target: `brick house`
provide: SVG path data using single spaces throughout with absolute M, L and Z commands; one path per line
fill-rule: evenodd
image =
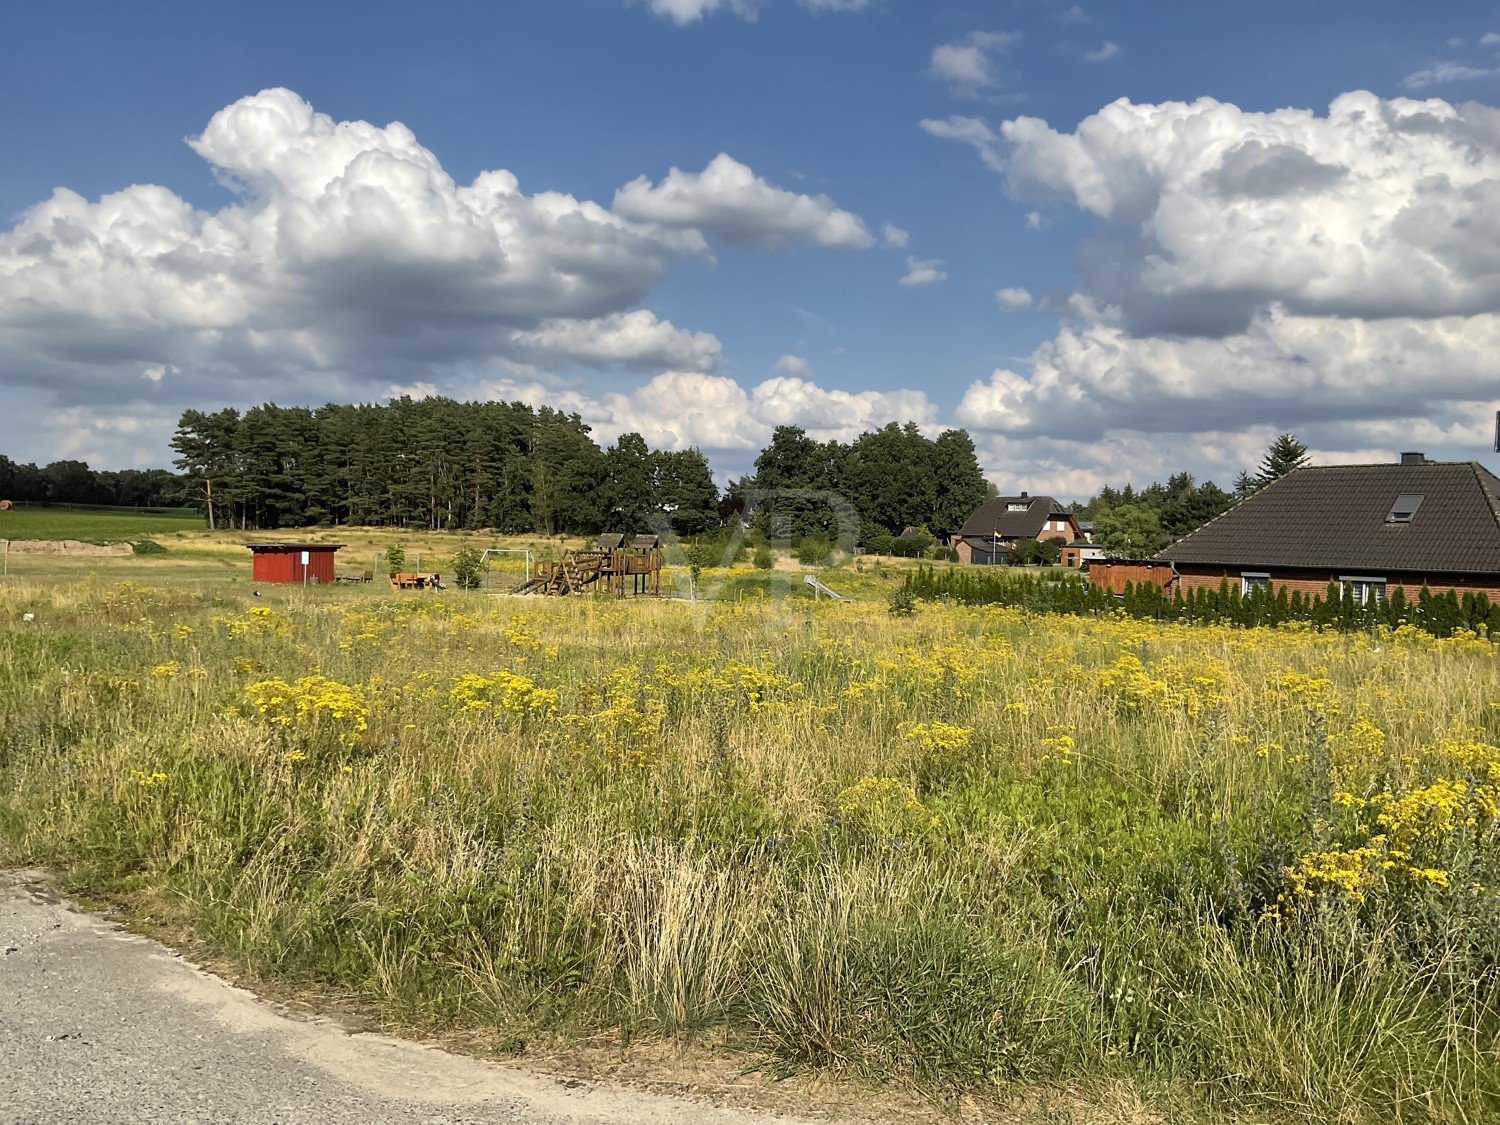
M 1383 600 L 1399 586 L 1407 599 L 1415 599 L 1424 583 L 1434 592 L 1484 592 L 1493 600 L 1500 599 L 1500 478 L 1475 462 L 1429 462 L 1421 453 L 1403 453 L 1399 464 L 1310 467 L 1291 472 L 1155 556 L 1173 565 L 1181 588 L 1217 587 L 1226 579 L 1245 593 L 1257 587 L 1324 595 L 1331 580 L 1360 603 Z
M 980 506 L 966 521 L 960 530 L 949 538 L 949 545 L 957 551 L 960 562 L 974 564 L 1005 564 L 1015 543 L 1023 539 L 1055 539 L 1066 545 L 1082 538 L 1078 522 L 1069 509 L 1050 496 L 1030 496 L 1023 491 L 1019 496 L 997 497 Z

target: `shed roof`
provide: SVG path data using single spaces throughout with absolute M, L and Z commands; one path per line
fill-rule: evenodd
M 1476 462 L 1304 467 L 1271 484 L 1158 554 L 1157 558 L 1178 563 L 1324 569 L 1382 573 L 1388 571 L 1469 574 L 1500 574 L 1500 479 Z M 1410 510 L 1412 496 L 1423 497 L 1414 510 L 1395 512 L 1400 498 Z
M 597 549 L 602 551 L 619 549 L 625 544 L 625 535 L 621 533 L 600 533 L 597 542 Z
M 272 551 L 336 551 L 343 548 L 346 544 L 309 543 L 287 542 L 264 542 L 260 543 L 248 543 L 244 545 L 253 552 Z
M 1044 528 L 1047 520 L 1060 516 L 1071 516 L 1071 511 L 1052 496 L 999 496 L 980 506 L 965 522 L 958 534 L 962 537 L 997 535 L 1006 538 L 1035 538 Z

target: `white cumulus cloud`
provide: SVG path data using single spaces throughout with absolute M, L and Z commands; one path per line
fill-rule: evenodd
M 997 290 L 996 301 L 1001 311 L 1010 312 L 1024 311 L 1032 307 L 1033 301 L 1032 294 L 1025 287 L 1008 287 Z
M 811 372 L 810 364 L 805 358 L 791 354 L 783 354 L 774 365 L 776 370 L 798 378 L 807 378 Z
M 668 19 L 680 26 L 684 26 L 701 21 L 708 15 L 720 10 L 728 11 L 747 19 L 755 19 L 759 8 L 755 0 L 649 0 L 649 8 L 655 14 Z
M 926 119 L 920 122 L 920 127 L 926 132 L 941 139 L 955 141 L 973 147 L 992 170 L 1003 173 L 1006 169 L 1001 136 L 982 119 L 958 115 L 954 115 L 944 119 Z
M 932 76 L 949 84 L 950 90 L 956 97 L 975 98 L 985 89 L 999 84 L 999 74 L 994 58 L 1022 39 L 1020 33 L 1008 33 L 976 31 L 963 40 L 938 46 L 931 52 L 930 71 Z
M 1097 49 L 1085 52 L 1083 58 L 1089 62 L 1099 62 L 1106 61 L 1115 57 L 1121 52 L 1118 45 L 1112 41 L 1106 41 Z
M 1275 306 L 1259 316 L 1246 332 L 1225 338 L 1136 336 L 1118 326 L 1095 322 L 1068 326 L 1032 354 L 1027 370 L 1001 369 L 969 387 L 956 413 L 960 421 L 977 428 L 1032 435 L 1043 432 L 1079 440 L 1097 439 L 1114 427 L 1161 433 L 1222 429 L 1289 416 L 1320 424 L 1335 420 L 1422 417 L 1431 412 L 1476 410 L 1495 396 L 1492 356 L 1500 345 L 1500 315 L 1369 321 L 1345 318 L 1297 317 Z
M 1328 460 L 1381 454 L 1428 433 L 1436 455 L 1481 456 L 1489 442 L 1460 445 L 1479 420 L 1493 417 L 1496 393 L 1493 364 L 1500 337 L 1500 111 L 1487 106 L 1349 94 L 1336 98 L 1325 115 L 1297 108 L 1254 113 L 1212 100 L 1152 105 L 1115 102 L 1065 132 L 1025 116 L 999 125 L 939 123 L 928 131 L 969 144 L 1005 176 L 1005 191 L 1017 200 L 1071 207 L 1093 217 L 1097 227 L 1075 249 L 1080 291 L 1043 305 L 1065 319 L 1054 339 L 969 386 L 957 410 L 957 421 L 992 436 L 1011 454 L 1049 441 L 1097 466 L 1153 444 L 1185 467 L 1252 466 L 1261 436 L 1294 428 Z M 1223 455 L 1202 452 L 1210 439 Z
M 649 310 L 637 310 L 590 320 L 562 319 L 544 321 L 534 329 L 515 333 L 511 338 L 518 350 L 545 362 L 561 359 L 598 367 L 617 366 L 640 368 L 672 367 L 703 372 L 715 367 L 721 351 L 720 341 L 710 333 L 690 333 L 678 330 L 670 322 L 658 320 Z
M 189 373 L 161 383 L 199 396 L 228 382 L 283 390 L 299 373 L 334 372 L 380 384 L 408 379 L 407 367 L 470 363 L 510 351 L 518 335 L 541 331 L 556 345 L 565 342 L 558 322 L 580 322 L 580 339 L 595 340 L 592 323 L 637 306 L 673 260 L 707 252 L 701 232 L 636 223 L 594 203 L 557 193 L 524 194 L 509 171 L 484 171 L 469 185 L 456 184 L 405 126 L 333 121 L 288 90 L 268 90 L 222 109 L 190 144 L 240 196 L 219 211 L 200 211 L 161 186 L 136 185 L 91 201 L 61 187 L 0 235 L 0 378 L 108 398 L 118 390 L 121 373 L 144 361 Z M 709 340 L 655 325 L 660 358 L 713 349 Z M 590 361 L 589 348 L 573 358 L 554 346 L 550 359 Z
M 829 197 L 802 195 L 773 186 L 727 154 L 720 154 L 699 174 L 675 168 L 656 186 L 644 175 L 621 188 L 614 197 L 613 211 L 629 219 L 662 227 L 708 232 L 731 243 L 774 247 L 799 239 L 829 248 L 864 249 L 875 243 L 860 217 L 838 208 Z
M 639 432 L 655 447 L 676 450 L 691 448 L 744 454 L 765 447 L 777 425 L 802 426 L 814 439 L 850 441 L 861 433 L 894 422 L 912 421 L 928 432 L 935 430 L 937 410 L 922 392 L 909 390 L 854 392 L 824 388 L 804 378 L 787 375 L 772 377 L 748 389 L 730 377 L 701 372 L 662 372 L 634 390 L 596 394 L 580 382 L 541 376 L 500 379 L 483 384 L 479 392 L 491 398 L 525 401 L 578 413 L 593 429 L 596 439 L 611 440 L 625 432 Z
M 619 210 L 550 190 L 528 194 L 510 171 L 491 170 L 458 184 L 405 125 L 333 120 L 287 89 L 269 89 L 221 109 L 189 144 L 235 196 L 217 209 L 199 209 L 164 187 L 140 183 L 92 200 L 64 187 L 21 213 L 0 235 L 0 382 L 95 450 L 118 451 L 124 429 L 80 424 L 78 410 L 168 418 L 185 406 L 365 398 L 392 387 L 445 386 L 509 364 L 708 372 L 717 364 L 722 347 L 714 335 L 678 327 L 641 306 L 672 264 L 686 257 L 708 258 L 707 234 L 763 245 L 798 239 L 833 248 L 873 244 L 861 221 L 824 198 L 783 192 L 726 155 L 700 174 L 675 173 L 655 189 L 642 179 L 621 189 Z M 28 426 L 9 447 L 51 449 L 74 440 Z
M 1016 199 L 1072 205 L 1101 219 L 1100 231 L 1080 245 L 1076 260 L 1094 297 L 1118 307 L 1133 330 L 1220 333 L 1242 330 L 1257 310 L 1276 300 L 1295 313 L 1371 317 L 1473 313 L 1500 305 L 1500 110 L 1352 93 L 1337 98 L 1324 116 L 1296 108 L 1256 114 L 1211 99 L 1154 105 L 1114 102 L 1065 134 L 1035 118 L 1019 117 L 986 134 L 975 128 L 946 131 L 1004 170 L 1007 191 Z
M 943 264 L 941 259 L 920 260 L 911 255 L 906 258 L 907 273 L 900 279 L 900 285 L 916 288 L 926 287 L 946 281 L 948 274 L 941 268 Z
M 905 230 L 890 223 L 885 223 L 882 227 L 882 239 L 886 247 L 906 248 L 910 245 L 910 234 Z

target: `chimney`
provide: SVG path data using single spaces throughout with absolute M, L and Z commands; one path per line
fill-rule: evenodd
M 1024 489 L 1020 494 L 1020 499 L 1029 499 L 1028 492 L 1027 493 Z
M 1400 456 L 1400 464 L 1406 466 L 1423 465 L 1427 463 L 1424 453 L 1420 452 L 1402 452 Z

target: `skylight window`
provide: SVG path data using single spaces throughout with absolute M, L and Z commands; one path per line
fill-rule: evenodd
M 1409 524 L 1424 499 L 1423 495 L 1415 494 L 1403 494 L 1398 496 L 1387 517 L 1386 523 Z

